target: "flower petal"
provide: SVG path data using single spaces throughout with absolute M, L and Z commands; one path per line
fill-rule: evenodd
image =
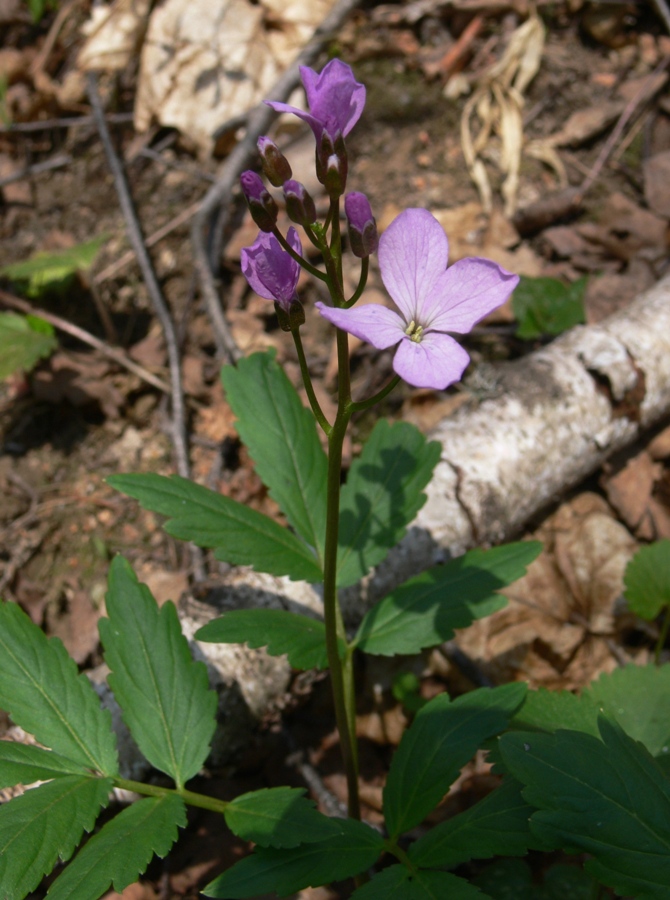
M 395 312 L 379 304 L 367 304 L 349 309 L 338 309 L 326 306 L 321 302 L 316 302 L 316 306 L 319 310 L 321 315 L 337 327 L 352 334 L 382 350 L 397 344 L 403 338 L 405 326 L 400 316 Z
M 425 335 L 419 343 L 406 338 L 402 340 L 396 352 L 393 362 L 393 368 L 406 382 L 416 387 L 442 390 L 460 379 L 470 360 L 466 351 L 448 335 L 433 332 Z
M 297 284 L 300 273 L 300 266 L 281 246 L 274 235 L 260 232 L 254 244 L 241 250 L 241 264 L 242 270 L 250 286 L 259 296 L 278 302 L 287 309 L 295 298 Z M 295 229 L 290 228 L 287 235 L 287 241 L 298 254 L 302 249 L 300 239 Z
M 422 312 L 431 295 L 432 286 L 437 278 L 444 273 L 448 259 L 448 241 L 441 224 L 425 209 L 407 209 L 399 215 L 385 231 L 379 241 L 378 258 L 383 281 L 389 293 L 400 309 L 408 323 L 413 320 L 422 324 Z
M 434 292 L 424 311 L 426 318 L 420 322 L 432 331 L 447 331 L 463 334 L 469 332 L 474 325 L 507 300 L 519 282 L 518 276 L 508 272 L 493 261 L 481 258 L 467 258 L 457 262 L 447 270 L 434 286 Z
M 356 81 L 350 66 L 338 59 L 332 59 L 318 75 L 309 67 L 301 67 L 300 72 L 312 116 L 323 125 L 332 137 L 340 130 L 345 138 L 361 116 L 365 104 L 366 90 L 364 86 Z
M 277 112 L 282 113 L 293 114 L 309 124 L 317 139 L 320 137 L 323 127 L 322 123 L 310 113 L 298 108 L 282 102 L 276 101 L 267 101 L 266 99 L 265 104 L 269 106 Z

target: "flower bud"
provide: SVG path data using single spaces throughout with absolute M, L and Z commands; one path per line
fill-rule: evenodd
M 325 186 L 330 198 L 341 196 L 345 189 L 348 171 L 348 156 L 342 134 L 338 131 L 334 138 L 324 129 L 316 149 L 316 171 L 318 180 Z
M 261 160 L 264 174 L 272 185 L 276 187 L 281 187 L 283 183 L 291 178 L 292 174 L 291 166 L 286 158 L 281 152 L 275 143 L 268 136 L 261 136 L 258 140 L 257 145 Z
M 359 192 L 352 192 L 346 195 L 344 204 L 348 225 L 348 229 L 351 251 L 358 258 L 366 258 L 377 249 L 378 237 L 376 222 L 366 195 Z
M 294 180 L 288 180 L 283 184 L 283 189 L 286 205 L 286 210 L 289 217 L 292 221 L 302 226 L 310 225 L 314 223 L 317 217 L 315 205 L 311 196 L 306 189 L 303 184 Z
M 245 170 L 240 177 L 240 183 L 251 213 L 252 219 L 262 232 L 272 232 L 277 222 L 278 212 L 277 204 L 269 193 L 258 174 L 250 170 Z

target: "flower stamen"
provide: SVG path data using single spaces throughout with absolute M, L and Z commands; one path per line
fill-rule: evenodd
M 414 342 L 419 343 L 421 342 L 423 330 L 423 326 L 416 324 L 414 320 L 411 321 L 405 330 L 405 334 Z

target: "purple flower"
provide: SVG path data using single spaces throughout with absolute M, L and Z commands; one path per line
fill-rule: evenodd
M 365 102 L 366 90 L 364 86 L 356 81 L 350 66 L 337 59 L 332 59 L 319 74 L 307 67 L 300 67 L 300 72 L 310 111 L 306 112 L 281 102 L 266 101 L 275 111 L 293 113 L 308 123 L 314 132 L 318 144 L 324 131 L 334 140 L 338 133 L 346 137 L 361 116 Z
M 297 299 L 296 289 L 300 273 L 300 266 L 280 244 L 274 235 L 261 232 L 252 246 L 241 249 L 241 264 L 242 270 L 251 288 L 260 296 L 274 301 L 287 312 Z M 302 249 L 300 239 L 295 229 L 291 227 L 287 233 L 287 242 L 300 256 Z
M 247 170 L 240 174 L 240 184 L 248 205 L 252 218 L 257 226 L 264 232 L 271 232 L 276 224 L 278 213 L 278 206 L 268 191 L 259 175 L 253 171 Z
M 336 326 L 382 349 L 398 345 L 393 362 L 394 371 L 413 386 L 442 389 L 459 380 L 469 361 L 468 353 L 445 332 L 466 333 L 487 314 L 504 303 L 518 283 L 518 276 L 509 273 L 493 262 L 480 258 L 462 259 L 447 269 L 448 241 L 440 224 L 427 210 L 409 209 L 399 215 L 380 238 L 378 254 L 382 278 L 388 291 L 400 310 L 399 314 L 379 304 L 370 304 L 348 309 L 331 308 L 317 302 L 321 314 Z

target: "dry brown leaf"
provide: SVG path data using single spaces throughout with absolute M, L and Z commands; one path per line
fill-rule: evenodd
M 150 0 L 116 0 L 109 5 L 93 5 L 90 19 L 81 27 L 86 39 L 77 57 L 77 64 L 80 70 L 89 71 L 95 70 L 114 71 L 122 71 L 136 55 L 141 43 L 147 23 L 151 4 Z
M 643 451 L 635 457 L 629 460 L 625 466 L 618 472 L 604 479 L 603 485 L 610 503 L 630 528 L 635 529 L 639 525 L 648 506 L 655 480 L 660 476 L 660 465 L 655 463 L 647 452 Z
M 670 150 L 656 154 L 643 163 L 645 199 L 652 210 L 660 216 L 670 219 Z

